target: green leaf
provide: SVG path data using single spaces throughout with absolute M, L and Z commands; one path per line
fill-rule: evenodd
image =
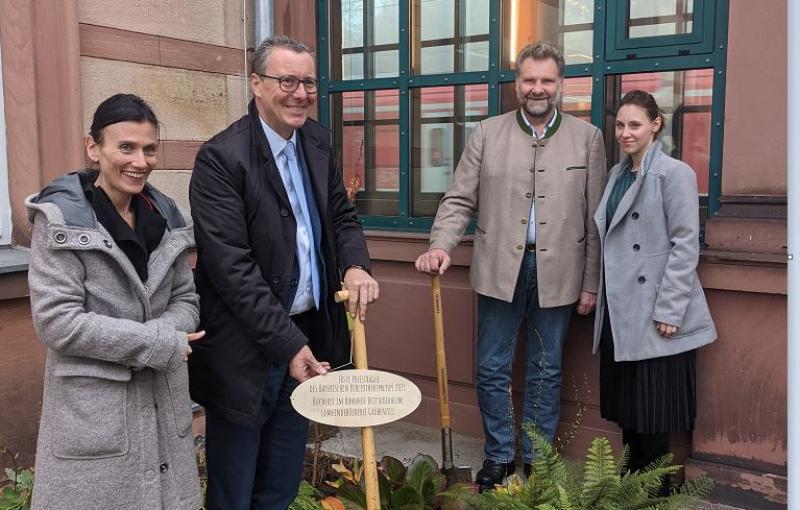
M 391 484 L 389 480 L 386 476 L 384 472 L 379 470 L 378 473 L 378 483 L 379 493 L 381 508 L 384 510 L 388 510 L 390 506 L 390 498 L 392 493 L 392 489 Z
M 422 494 L 423 492 L 423 485 L 426 480 L 430 480 L 434 474 L 440 474 L 438 466 L 436 462 L 432 457 L 422 454 L 418 454 L 412 461 L 408 468 L 406 479 L 408 484 L 413 487 Z
M 406 469 L 402 462 L 395 458 L 389 456 L 385 456 L 380 460 L 380 465 L 388 480 L 397 486 L 403 485 L 406 475 Z
M 361 509 L 366 509 L 366 495 L 360 486 L 349 484 L 345 484 L 336 489 L 336 494 L 339 498 L 355 504 Z
M 406 485 L 393 493 L 391 497 L 391 506 L 394 510 L 405 509 L 410 510 L 413 508 L 418 508 L 419 510 L 423 510 L 424 502 L 422 494 L 416 489 L 410 485 Z

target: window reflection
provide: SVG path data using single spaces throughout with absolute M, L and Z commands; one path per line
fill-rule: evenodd
M 346 92 L 332 95 L 334 127 L 334 141 L 337 159 L 342 168 L 345 187 L 356 193 L 355 201 L 360 214 L 371 215 L 398 215 L 399 171 L 399 95 L 397 90 L 364 91 Z
M 487 70 L 489 65 L 489 0 L 415 0 L 412 4 L 412 69 L 415 74 L 431 74 Z
M 478 85 L 434 87 L 413 90 L 412 99 L 413 116 L 412 187 L 413 192 L 411 197 L 412 215 L 416 217 L 429 217 L 435 215 L 439 201 L 451 182 L 466 141 L 476 123 L 488 116 L 488 85 Z
M 545 40 L 557 45 L 562 49 L 566 64 L 583 64 L 592 62 L 594 0 L 502 0 L 503 16 L 503 31 L 502 62 L 505 67 L 513 68 L 516 55 L 520 49 L 529 43 L 541 40 Z
M 614 126 L 615 114 L 620 100 L 625 93 L 637 89 L 645 90 L 653 95 L 665 115 L 665 126 L 659 139 L 663 144 L 664 151 L 672 156 L 685 162 L 696 172 L 699 192 L 704 195 L 708 193 L 710 143 L 711 129 L 711 111 L 713 84 L 713 70 L 709 69 L 609 76 L 607 84 L 608 95 L 605 128 L 607 151 L 610 164 L 620 161 L 622 155 L 614 136 Z
M 397 0 L 343 0 L 332 3 L 331 24 L 332 72 L 334 80 L 345 80 L 397 76 L 399 69 L 398 4 Z
M 693 14 L 694 0 L 628 0 L 628 37 L 633 38 L 682 34 L 691 33 L 693 25 Z

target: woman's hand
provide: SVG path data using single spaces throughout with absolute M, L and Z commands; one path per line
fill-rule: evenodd
M 187 334 L 187 339 L 189 343 L 199 340 L 205 336 L 205 330 L 197 332 Z M 183 361 L 188 361 L 188 358 L 192 351 L 191 347 L 187 347 L 187 349 L 184 355 Z
M 655 322 L 655 326 L 658 332 L 662 336 L 667 337 L 671 337 L 680 329 L 676 326 L 657 321 L 653 321 Z

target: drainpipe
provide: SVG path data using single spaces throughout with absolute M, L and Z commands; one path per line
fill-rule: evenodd
M 800 217 L 800 97 L 797 93 L 800 89 L 800 1 L 787 1 L 787 40 L 788 44 L 787 59 L 787 151 L 788 253 L 788 284 L 787 309 L 788 325 L 787 332 L 788 364 L 787 368 L 788 382 L 788 508 L 800 508 L 800 368 L 800 297 Z
M 254 0 L 254 44 L 256 47 L 266 38 L 273 35 L 273 0 Z

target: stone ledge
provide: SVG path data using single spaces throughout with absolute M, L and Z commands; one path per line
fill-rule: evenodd
M 704 474 L 714 480 L 715 484 L 709 499 L 713 501 L 737 506 L 753 510 L 771 510 L 786 509 L 787 499 L 787 477 L 783 474 L 762 472 L 736 466 L 691 458 L 686 461 L 685 469 L 687 478 L 692 480 Z
M 23 272 L 27 271 L 28 267 L 29 249 L 24 247 L 16 246 L 9 246 L 7 247 L 0 247 L 0 274 Z

